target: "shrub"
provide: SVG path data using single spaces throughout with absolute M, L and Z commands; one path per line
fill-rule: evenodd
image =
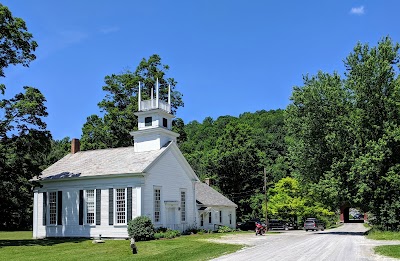
M 183 230 L 182 234 L 185 235 L 197 234 L 199 230 L 196 226 L 192 226 L 194 227 L 188 227 L 184 232 Z
M 163 232 L 158 232 L 154 234 L 154 238 L 157 240 L 158 239 L 164 238 L 165 236 Z
M 158 227 L 156 228 L 155 229 L 155 233 L 163 233 L 167 231 L 169 229 L 165 227 Z
M 165 238 L 167 239 L 171 239 L 177 237 L 179 237 L 181 235 L 180 231 L 176 230 L 172 230 L 168 229 L 164 232 L 158 232 L 154 234 L 154 238 L 157 239 Z
M 153 225 L 151 221 L 148 217 L 144 216 L 139 216 L 134 219 L 129 221 L 128 226 L 128 233 L 129 237 L 134 238 L 136 242 L 137 241 L 145 241 L 154 239 L 154 229 Z
M 233 229 L 227 226 L 220 226 L 218 229 L 218 233 L 223 233 L 232 232 L 236 230 L 234 229 Z

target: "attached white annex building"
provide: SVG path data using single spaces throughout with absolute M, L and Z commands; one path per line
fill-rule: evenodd
M 141 101 L 139 85 L 139 111 L 135 113 L 138 117 L 138 131 L 130 132 L 134 139 L 134 147 L 128 147 L 87 151 L 80 151 L 79 139 L 72 139 L 71 153 L 49 167 L 38 178 L 32 179 L 41 185 L 34 189 L 33 224 L 33 238 L 56 237 L 100 237 L 128 238 L 127 222 L 137 216 L 148 216 L 156 227 L 162 226 L 183 231 L 191 227 L 201 227 L 207 229 L 214 229 L 221 224 L 234 228 L 236 224 L 236 205 L 215 190 L 200 181 L 176 145 L 176 138 L 180 135 L 171 131 L 173 115 L 171 113 L 170 93 L 167 103 L 158 98 L 158 84 L 156 90 L 156 99 Z

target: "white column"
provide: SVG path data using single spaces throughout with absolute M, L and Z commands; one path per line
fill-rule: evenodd
M 36 239 L 38 238 L 38 222 L 39 224 L 38 215 L 38 193 L 36 190 L 34 193 L 34 198 L 33 203 L 34 201 L 33 208 L 33 238 Z
M 140 81 L 139 81 L 138 96 L 138 111 L 141 111 L 141 88 Z
M 171 88 L 169 83 L 168 90 L 168 108 L 167 106 L 168 110 L 167 110 L 169 114 L 171 111 Z
M 158 79 L 157 77 L 156 84 L 156 108 L 159 108 L 159 84 Z
M 137 195 L 136 199 L 137 205 L 136 203 L 137 209 L 137 216 L 141 216 L 142 214 L 142 204 L 141 199 L 142 201 L 142 196 L 141 187 L 136 187 L 136 197 Z

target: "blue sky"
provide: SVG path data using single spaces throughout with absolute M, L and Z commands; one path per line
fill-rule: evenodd
M 147 58 L 153 54 L 159 54 L 163 62 L 171 67 L 168 76 L 173 77 L 178 81 L 177 89 L 182 93 L 185 107 L 179 109 L 177 115 L 187 123 L 194 120 L 201 121 L 208 116 L 215 118 L 224 115 L 237 116 L 244 112 L 284 108 L 288 105 L 293 86 L 302 84 L 302 74 L 314 74 L 319 70 L 327 72 L 344 72 L 343 60 L 358 41 L 374 45 L 387 34 L 396 42 L 400 42 L 399 18 L 400 0 L 373 1 L 330 0 L 324 1 L 243 1 L 225 0 L 177 1 L 70 0 L 66 1 L 34 0 L 3 0 L 2 4 L 8 6 L 14 16 L 23 18 L 39 46 L 36 52 L 37 58 L 28 69 L 20 66 L 10 67 L 6 70 L 6 78 L 0 79 L 7 87 L 7 96 L 21 91 L 23 86 L 32 86 L 40 89 L 46 97 L 49 116 L 46 121 L 54 139 L 60 139 L 66 136 L 80 138 L 82 126 L 90 114 L 100 114 L 97 105 L 105 95 L 102 89 L 104 77 L 113 73 L 119 73 L 127 68 L 134 70 L 142 58 Z

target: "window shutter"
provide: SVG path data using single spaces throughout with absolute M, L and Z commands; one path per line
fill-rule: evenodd
M 96 189 L 96 225 L 100 225 L 101 223 L 101 189 Z
M 84 205 L 83 198 L 83 190 L 80 190 L 79 193 L 79 225 L 83 225 L 83 203 Z
M 43 223 L 43 226 L 46 226 L 46 222 L 47 210 L 47 192 L 43 192 L 43 221 L 42 219 Z
M 113 196 L 113 188 L 109 188 L 109 225 L 113 225 L 113 201 L 114 203 Z
M 57 210 L 58 208 L 57 215 L 57 225 L 62 225 L 62 191 L 58 191 L 58 195 Z
M 132 187 L 128 187 L 127 190 L 127 222 L 129 222 L 132 218 Z

